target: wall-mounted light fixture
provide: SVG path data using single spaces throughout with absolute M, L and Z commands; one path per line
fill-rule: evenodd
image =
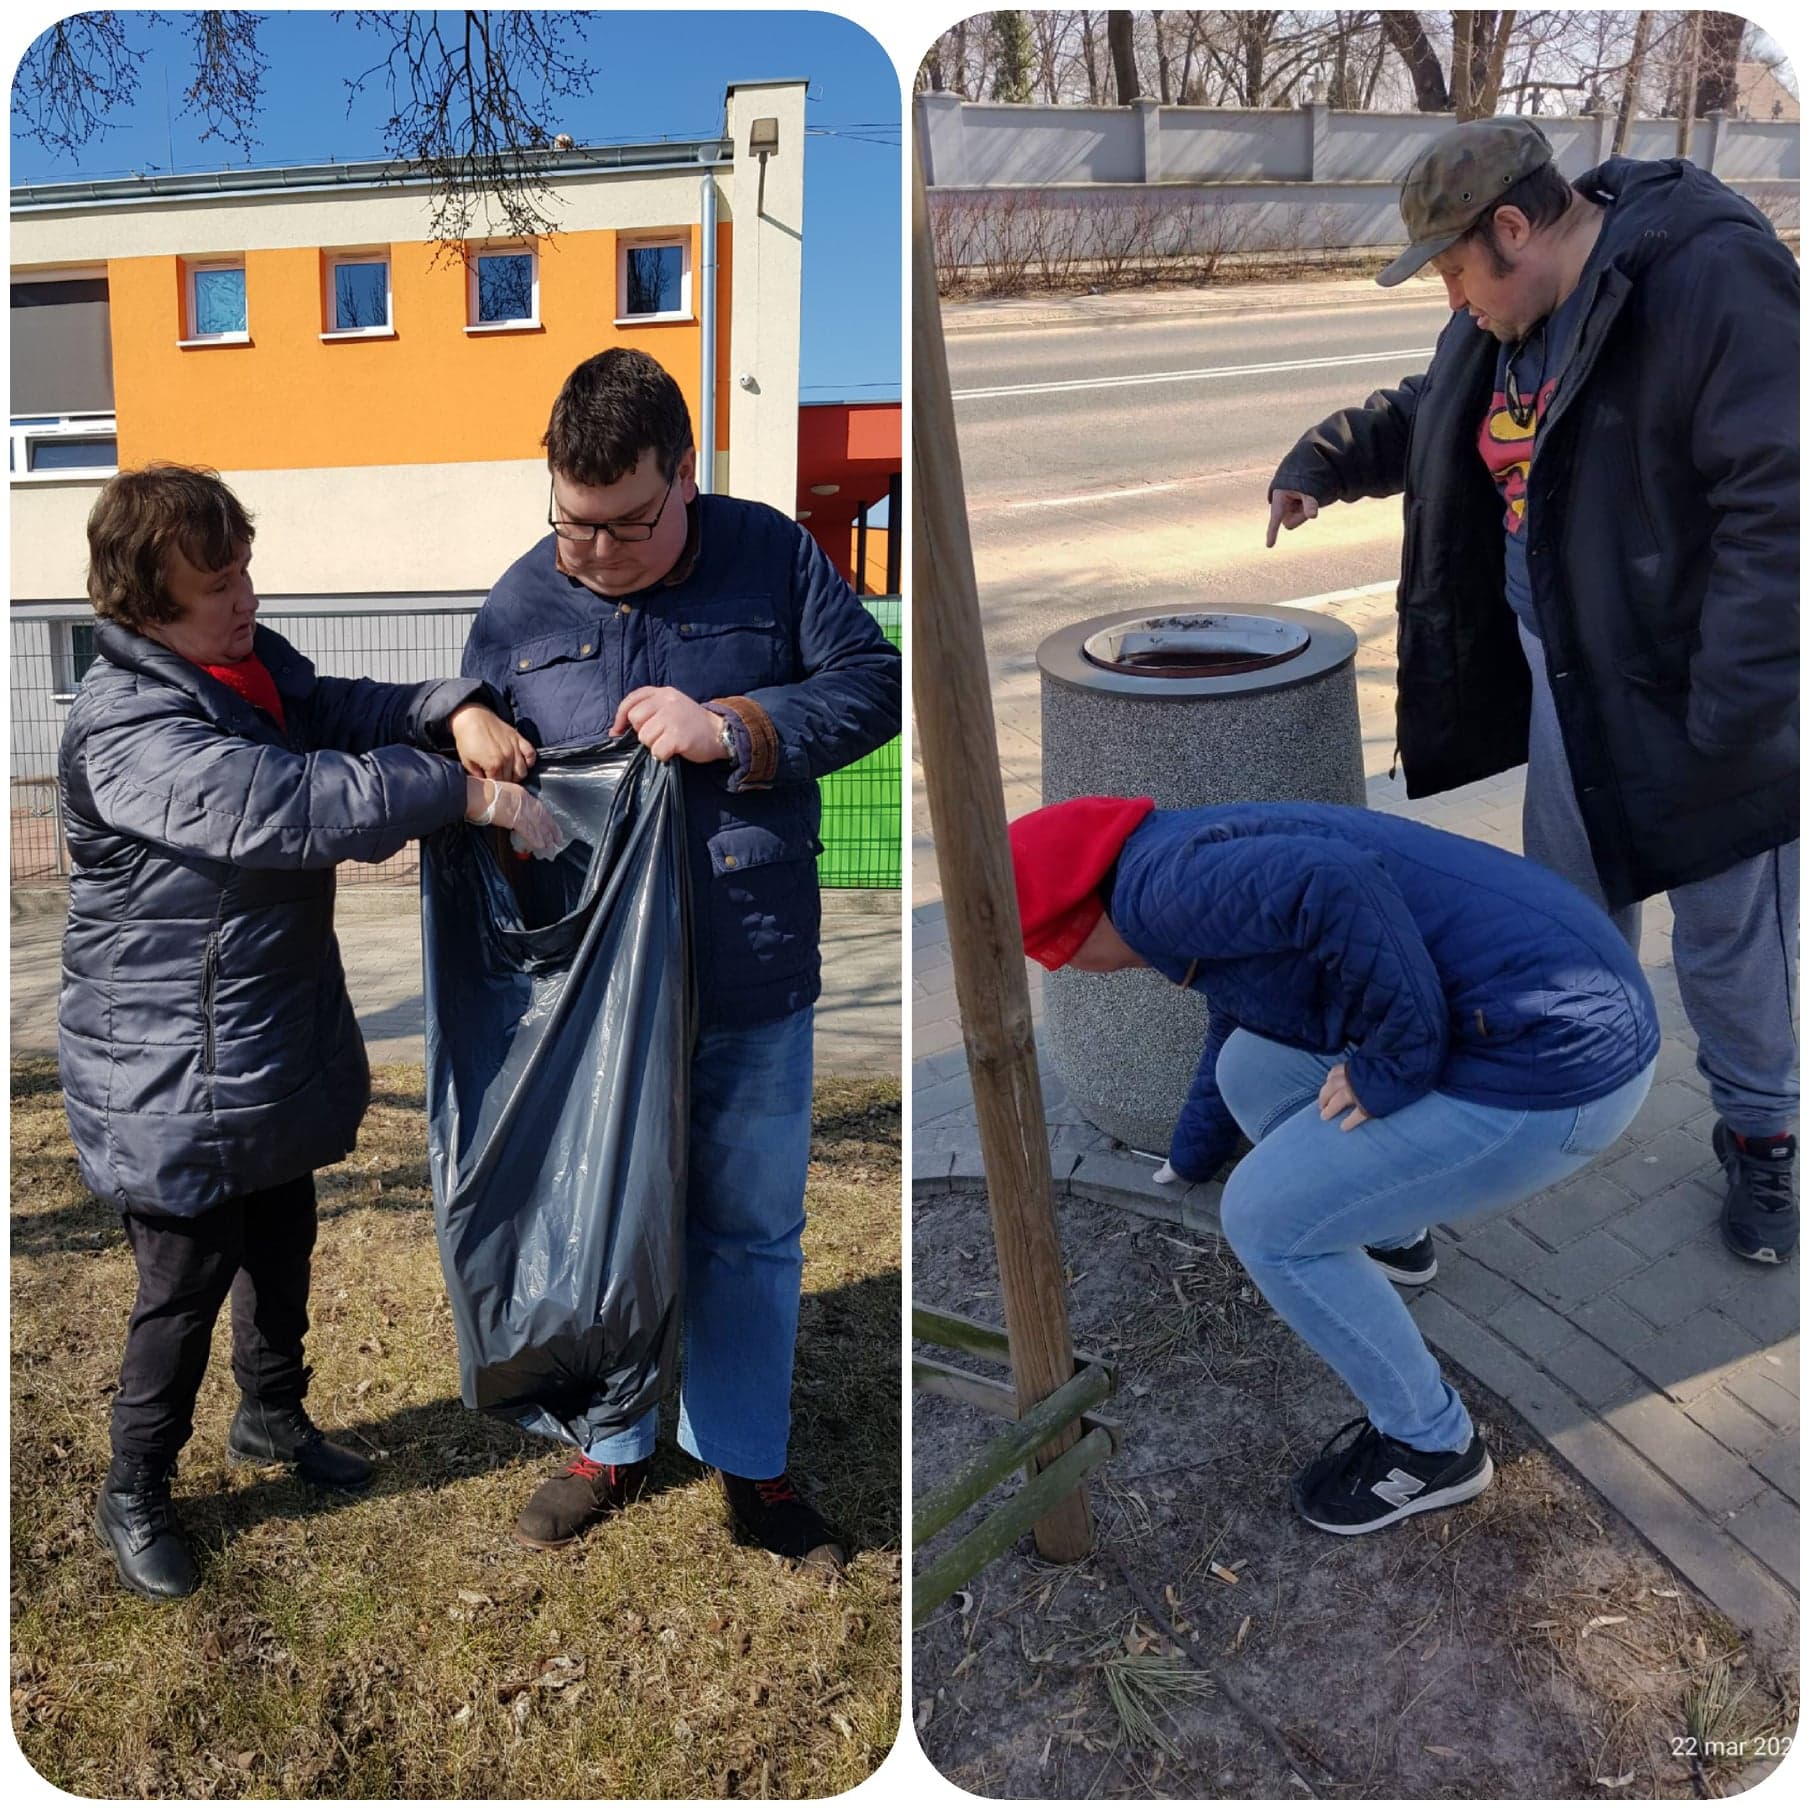
M 779 152 L 779 122 L 777 117 L 762 117 L 754 120 L 751 125 L 748 150 L 759 162 L 759 178 L 757 192 L 757 215 L 764 212 L 764 179 L 767 159 Z

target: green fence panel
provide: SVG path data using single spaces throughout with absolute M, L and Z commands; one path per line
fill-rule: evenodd
M 897 737 L 882 748 L 821 780 L 823 853 L 819 856 L 819 881 L 826 888 L 899 888 L 901 884 L 902 794 L 901 744 Z M 862 598 L 893 645 L 902 647 L 902 601 L 898 598 Z

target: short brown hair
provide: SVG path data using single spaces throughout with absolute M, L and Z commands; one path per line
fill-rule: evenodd
M 551 470 L 576 483 L 599 487 L 614 483 L 634 470 L 644 452 L 653 450 L 662 478 L 673 479 L 680 459 L 695 443 L 688 407 L 675 379 L 645 352 L 614 347 L 585 361 L 568 376 L 555 401 L 544 442 Z
M 1536 231 L 1554 223 L 1568 211 L 1576 197 L 1572 186 L 1549 162 L 1525 175 L 1494 199 L 1477 221 L 1461 235 L 1459 242 L 1475 242 L 1481 246 L 1494 277 L 1505 277 L 1512 267 L 1495 236 L 1495 212 L 1510 205 L 1520 210 Z
M 232 564 L 238 546 L 254 540 L 253 522 L 243 505 L 213 470 L 164 463 L 118 473 L 102 487 L 86 523 L 89 546 L 88 595 L 97 615 L 135 630 L 176 620 L 181 613 L 164 586 L 168 556 L 173 548 L 200 571 L 218 571 Z

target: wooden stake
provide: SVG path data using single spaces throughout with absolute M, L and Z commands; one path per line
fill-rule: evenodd
M 1072 1380 L 1074 1369 L 1044 1117 L 1008 841 L 987 662 L 980 620 L 921 166 L 914 158 L 912 380 L 914 710 L 943 888 L 957 1000 L 978 1120 L 1013 1373 L 1021 1414 Z M 1037 1550 L 1053 1561 L 1075 1561 L 1092 1550 L 1092 1525 L 1085 1494 L 1077 1488 L 1052 1506 L 1034 1526 Z M 1076 1441 L 1074 1425 L 1037 1454 L 1038 1467 L 1049 1465 Z

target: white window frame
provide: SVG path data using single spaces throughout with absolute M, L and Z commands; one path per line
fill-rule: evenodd
M 196 278 L 200 273 L 235 270 L 244 275 L 247 268 L 243 256 L 234 258 L 206 258 L 184 261 L 184 279 L 185 335 L 177 343 L 183 348 L 250 344 L 249 319 L 249 284 L 246 289 L 246 326 L 242 329 L 224 333 L 202 333 L 199 327 L 199 311 L 196 290 Z
M 327 325 L 320 335 L 321 341 L 329 341 L 396 337 L 392 257 L 388 248 L 371 248 L 362 250 L 345 250 L 326 252 L 324 299 Z M 386 321 L 382 326 L 341 328 L 331 324 L 336 320 L 337 292 L 336 273 L 342 265 L 382 264 L 385 276 Z
M 116 413 L 65 414 L 50 420 L 13 421 L 9 426 L 11 457 L 10 480 L 13 485 L 35 485 L 104 480 L 116 474 L 118 465 L 64 468 L 34 471 L 30 467 L 31 448 L 35 443 L 62 438 L 114 437 L 117 443 L 118 430 Z
M 618 244 L 616 325 L 625 327 L 693 321 L 692 254 L 689 234 L 675 232 L 656 235 L 646 234 L 621 237 Z M 628 255 L 630 251 L 669 247 L 679 249 L 682 258 L 680 308 L 676 311 L 640 314 L 626 313 Z
M 74 672 L 76 658 L 75 637 L 79 630 L 95 630 L 96 618 L 90 616 L 81 618 L 57 619 L 50 623 L 50 648 L 52 671 L 52 703 L 67 707 L 74 702 L 80 683 Z
M 470 245 L 467 267 L 467 315 L 466 332 L 473 335 L 537 331 L 541 329 L 538 246 L 532 241 L 499 241 Z M 490 322 L 481 321 L 479 317 L 479 261 L 492 256 L 528 256 L 531 268 L 530 314 L 524 318 Z

